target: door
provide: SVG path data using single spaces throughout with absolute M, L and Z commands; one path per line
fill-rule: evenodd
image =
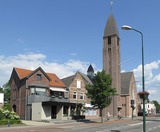
M 51 106 L 51 119 L 56 119 L 57 111 L 57 106 Z

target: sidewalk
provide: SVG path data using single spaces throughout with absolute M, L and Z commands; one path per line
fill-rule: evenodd
M 26 120 L 22 120 L 22 123 L 29 126 L 34 126 L 49 125 L 61 125 L 74 124 L 72 125 L 79 123 L 101 123 L 101 119 L 99 118 L 97 119 L 87 120 L 83 119 L 85 120 L 53 120 L 39 121 Z M 110 120 L 106 121 L 104 121 L 104 123 L 111 122 L 109 123 L 113 122 L 112 123 L 117 121 L 130 120 L 132 119 L 130 118 L 123 118 L 119 120 L 119 119 L 115 117 L 116 118 L 111 118 Z

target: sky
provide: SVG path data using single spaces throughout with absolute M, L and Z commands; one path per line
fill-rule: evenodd
M 159 52 L 160 46 L 159 42 L 160 34 L 160 25 L 159 27 L 160 19 L 159 15 L 160 9 L 160 1 L 158 0 L 151 1 L 141 0 L 113 0 L 112 10 L 111 11 L 110 0 L 0 0 L 0 86 L 2 87 L 10 78 L 13 67 L 25 68 L 33 70 L 40 66 L 47 72 L 55 73 L 60 78 L 66 77 L 74 74 L 79 71 L 86 73 L 88 67 L 91 63 L 96 71 L 102 71 L 102 60 L 103 38 L 104 30 L 108 16 L 112 13 L 116 20 L 120 36 L 121 56 L 121 72 L 128 72 L 133 71 L 134 73 L 137 86 L 137 91 L 142 91 L 142 75 L 141 66 L 142 60 L 141 41 L 141 37 L 139 33 L 132 31 L 125 31 L 121 29 L 122 25 L 128 25 L 142 32 L 144 39 L 144 52 L 145 74 L 145 89 L 150 93 L 149 98 L 151 100 L 156 100 L 160 103 L 160 89 L 159 91 L 160 83 L 160 61 Z

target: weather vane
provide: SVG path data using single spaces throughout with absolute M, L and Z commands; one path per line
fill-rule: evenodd
M 113 2 L 113 1 L 111 0 L 110 3 L 110 8 L 112 12 Z

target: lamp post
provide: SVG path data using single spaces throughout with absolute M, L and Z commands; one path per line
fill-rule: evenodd
M 140 31 L 133 28 L 127 25 L 123 25 L 122 28 L 124 30 L 132 30 L 137 32 L 140 33 L 141 36 L 142 46 L 142 92 L 145 92 L 145 86 L 144 71 L 144 56 L 143 41 L 143 36 L 142 32 L 140 32 Z M 143 132 L 146 132 L 146 117 L 145 112 L 146 114 L 145 109 L 145 97 L 143 97 Z

